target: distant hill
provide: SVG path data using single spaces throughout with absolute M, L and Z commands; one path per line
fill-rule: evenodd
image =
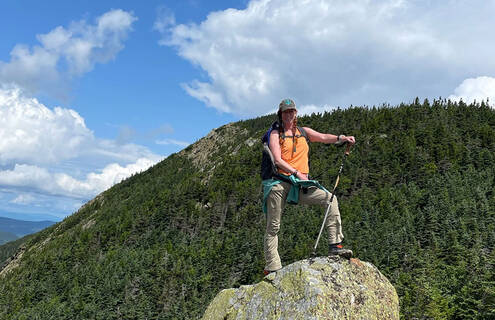
M 0 245 L 13 240 L 17 239 L 18 237 L 14 234 L 8 232 L 2 231 L 0 229 Z
M 43 213 L 30 213 L 12 212 L 0 211 L 0 217 L 8 218 L 17 220 L 28 221 L 53 221 L 57 222 L 61 221 L 61 218 L 57 216 L 49 214 Z
M 22 237 L 29 234 L 37 232 L 55 223 L 56 222 L 50 221 L 26 221 L 0 217 L 0 231 L 6 232 L 14 235 L 18 238 Z
M 261 152 L 260 138 L 274 120 L 275 114 L 222 126 L 180 152 L 172 155 L 144 172 L 132 176 L 99 195 L 71 216 L 39 232 L 0 247 L 0 257 L 6 257 L 0 272 L 0 319 L 199 319 L 209 303 L 221 289 L 259 282 L 262 278 L 265 218 L 261 209 L 261 181 L 259 175 Z M 371 262 L 391 281 L 399 296 L 401 319 L 495 319 L 495 111 L 485 104 L 467 105 L 443 100 L 416 102 L 392 107 L 356 107 L 298 118 L 298 125 L 311 127 L 318 131 L 354 135 L 357 139 L 342 174 L 337 195 L 341 210 L 346 244 L 361 260 Z M 282 219 L 279 251 L 284 265 L 310 257 L 324 213 L 320 207 L 287 206 Z M 333 186 L 344 148 L 311 144 L 311 172 L 325 187 Z M 325 255 L 329 246 L 321 240 L 318 255 Z

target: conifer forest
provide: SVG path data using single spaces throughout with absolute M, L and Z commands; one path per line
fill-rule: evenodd
M 261 208 L 261 137 L 277 116 L 270 115 L 222 126 L 180 152 L 172 155 L 144 172 L 134 175 L 99 195 L 66 219 L 40 232 L 0 246 L 0 319 L 200 319 L 209 303 L 221 289 L 260 282 L 264 265 L 263 248 L 265 218 Z M 439 98 L 395 106 L 353 107 L 298 118 L 298 124 L 326 133 L 354 135 L 357 141 L 346 161 L 336 194 L 340 206 L 346 247 L 352 249 L 357 258 L 374 264 L 393 284 L 399 294 L 401 319 L 495 319 L 495 110 L 485 103 L 464 104 Z M 287 205 L 282 217 L 279 250 L 284 265 L 309 257 L 324 216 L 323 208 Z M 311 175 L 331 190 L 342 160 L 344 148 L 313 143 L 310 147 Z M 320 240 L 318 254 L 326 255 L 328 244 Z

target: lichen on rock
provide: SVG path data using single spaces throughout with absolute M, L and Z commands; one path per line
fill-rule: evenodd
M 312 259 L 302 260 L 289 265 L 278 271 L 270 274 L 257 284 L 222 290 L 209 305 L 202 320 L 247 319 L 375 319 L 399 319 L 399 306 L 397 293 L 389 281 L 372 264 L 355 259 L 347 260 L 336 257 L 320 257 Z

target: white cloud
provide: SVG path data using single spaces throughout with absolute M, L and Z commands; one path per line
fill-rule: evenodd
M 138 173 L 147 169 L 156 162 L 149 159 L 143 158 L 131 164 L 124 166 L 114 163 L 108 165 L 98 172 L 88 174 L 85 179 L 81 180 L 75 178 L 65 173 L 57 173 L 51 172 L 47 169 L 36 166 L 20 164 L 16 164 L 12 170 L 6 170 L 0 171 L 0 186 L 6 186 L 20 190 L 26 190 L 43 194 L 47 194 L 59 196 L 69 197 L 77 199 L 89 199 L 135 173 Z M 12 201 L 18 204 L 34 198 L 27 198 L 22 196 L 17 198 Z
M 67 85 L 65 80 L 92 70 L 96 63 L 105 63 L 113 59 L 120 50 L 124 47 L 123 43 L 132 28 L 132 24 L 137 18 L 131 13 L 118 9 L 109 11 L 97 18 L 94 24 L 89 24 L 85 21 L 73 22 L 68 29 L 60 26 L 45 34 L 36 35 L 41 45 L 30 48 L 20 44 L 15 46 L 11 53 L 11 60 L 7 63 L 0 61 L 0 83 L 7 84 L 13 83 L 33 92 L 41 90 L 61 95 Z
M 0 88 L 0 165 L 11 165 L 15 163 L 32 164 L 56 164 L 69 159 L 85 158 L 100 163 L 104 161 L 134 162 L 143 157 L 156 161 L 160 158 L 143 146 L 127 143 L 123 144 L 118 141 L 98 139 L 94 136 L 93 132 L 86 127 L 84 119 L 75 110 L 57 107 L 51 110 L 34 98 L 29 97 L 20 89 L 15 87 L 9 88 Z
M 55 193 L 59 192 L 65 195 L 69 194 L 74 197 L 78 197 L 88 199 L 94 196 L 135 173 L 142 172 L 157 162 L 146 158 L 142 158 L 133 163 L 123 166 L 116 163 L 109 164 L 97 173 L 89 173 L 84 180 L 78 180 L 67 174 L 53 174 L 54 181 L 51 188 Z
M 121 10 L 110 10 L 99 17 L 92 23 L 84 21 L 73 22 L 67 27 L 59 26 L 45 34 L 36 35 L 39 45 L 30 46 L 19 44 L 12 49 L 10 61 L 0 61 L 0 195 L 2 210 L 14 212 L 33 212 L 34 208 L 40 212 L 55 212 L 61 217 L 70 213 L 92 197 L 133 174 L 145 170 L 163 158 L 143 146 L 129 143 L 133 136 L 132 127 L 122 129 L 119 139 L 115 140 L 98 139 L 88 127 L 80 114 L 73 109 L 57 107 L 49 108 L 33 97 L 33 93 L 53 94 L 57 97 L 66 98 L 71 79 L 90 71 L 98 64 L 109 62 L 120 52 L 136 18 L 132 13 Z M 165 125 L 154 134 L 174 129 Z
M 468 2 L 450 1 L 440 3 L 403 0 L 372 1 L 366 0 L 347 1 L 331 0 L 252 0 L 245 10 L 230 9 L 211 13 L 199 24 L 180 24 L 156 29 L 164 33 L 160 43 L 175 47 L 179 55 L 205 71 L 209 79 L 193 79 L 183 87 L 190 95 L 221 111 L 244 115 L 259 115 L 271 110 L 283 97 L 293 97 L 298 105 L 322 106 L 327 105 L 346 107 L 350 105 L 393 103 L 410 100 L 417 96 L 424 97 L 446 96 L 459 81 L 466 78 L 468 74 L 495 73 L 495 60 L 491 58 L 495 43 L 485 40 L 491 38 L 491 30 L 495 29 L 494 2 L 477 0 Z
M 0 164 L 7 164 L 16 161 L 27 163 L 50 163 L 76 157 L 86 145 L 94 140 L 93 133 L 86 127 L 83 119 L 75 110 L 56 107 L 52 111 L 35 99 L 24 96 L 20 88 L 0 88 Z
M 8 190 L 16 190 L 81 199 L 88 199 L 134 173 L 145 170 L 163 158 L 153 153 L 146 147 L 128 143 L 121 144 L 117 141 L 100 139 L 96 138 L 86 126 L 84 120 L 76 111 L 57 107 L 51 110 L 35 99 L 25 95 L 21 89 L 15 88 L 0 88 L 0 165 L 5 169 L 0 171 L 0 188 Z M 26 198 L 15 198 L 11 203 L 19 204 L 26 203 Z
M 155 21 L 153 26 L 153 30 L 155 30 L 161 33 L 165 33 L 168 32 L 168 28 L 176 24 L 175 16 L 172 11 L 168 8 L 164 6 L 162 6 L 157 9 L 157 17 Z
M 324 111 L 330 112 L 336 109 L 336 107 L 328 105 L 317 106 L 315 105 L 309 104 L 311 105 L 296 105 L 297 107 L 298 114 L 299 116 L 306 115 L 310 115 L 314 113 L 321 113 L 326 112 Z M 265 115 L 274 114 L 272 113 L 277 113 L 278 109 L 278 105 L 274 107 L 264 114 Z
M 449 99 L 456 101 L 462 100 L 467 103 L 470 103 L 475 101 L 480 102 L 489 100 L 492 104 L 495 99 L 495 78 L 492 77 L 482 76 L 483 77 L 471 78 L 466 79 L 455 89 L 454 94 L 449 96 Z
M 175 145 L 183 147 L 186 147 L 191 144 L 190 143 L 185 141 L 181 141 L 173 139 L 164 139 L 160 140 L 156 140 L 155 143 L 161 145 Z
M 335 109 L 336 108 L 328 105 L 321 106 L 309 105 L 302 105 L 304 106 L 299 106 L 297 107 L 298 111 L 298 115 L 310 115 L 314 113 L 321 113 L 325 111 L 331 111 Z
M 8 190 L 0 188 L 0 198 L 2 205 L 1 215 L 12 218 L 22 220 L 37 221 L 46 220 L 59 221 L 69 214 L 78 210 L 88 199 L 83 199 L 71 198 L 63 196 L 54 196 L 46 193 L 44 194 L 23 190 L 16 190 L 11 188 Z
M 33 203 L 37 200 L 31 195 L 27 194 L 19 194 L 16 198 L 10 201 L 11 203 L 16 204 L 28 205 Z

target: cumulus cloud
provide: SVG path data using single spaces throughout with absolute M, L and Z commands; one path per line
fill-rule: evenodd
M 297 107 L 298 109 L 298 115 L 310 115 L 314 113 L 319 113 L 327 111 L 331 111 L 335 109 L 336 108 L 329 105 L 318 106 L 314 105 L 303 105 Z
M 120 52 L 136 18 L 133 13 L 120 10 L 111 10 L 98 17 L 94 22 L 78 21 L 66 26 L 59 26 L 44 34 L 37 35 L 38 44 L 33 46 L 18 44 L 10 52 L 10 61 L 0 61 L 0 198 L 2 202 L 2 210 L 13 212 L 32 212 L 36 207 L 42 212 L 56 212 L 60 216 L 65 216 L 99 193 L 135 173 L 145 170 L 163 158 L 143 146 L 130 143 L 135 133 L 131 127 L 122 127 L 118 140 L 99 139 L 86 125 L 82 116 L 72 108 L 48 107 L 32 96 L 38 92 L 65 99 L 70 80 L 92 70 L 96 65 L 110 61 Z M 172 130 L 168 127 L 159 128 L 160 132 Z
M 175 16 L 173 12 L 168 8 L 164 6 L 160 6 L 157 10 L 157 17 L 155 21 L 153 26 L 153 30 L 155 30 L 161 33 L 166 33 L 169 31 L 169 27 L 175 25 L 176 23 Z
M 28 194 L 20 194 L 10 201 L 11 203 L 16 204 L 28 205 L 33 203 L 37 200 L 32 195 Z
M 495 44 L 486 41 L 495 27 L 495 20 L 491 18 L 495 8 L 494 2 L 477 0 L 468 2 L 450 1 L 440 3 L 403 0 L 370 1 L 366 0 L 349 1 L 329 0 L 252 0 L 244 10 L 230 9 L 211 13 L 199 24 L 183 24 L 163 23 L 157 30 L 163 34 L 160 44 L 174 47 L 180 56 L 203 69 L 207 73 L 208 79 L 194 79 L 182 85 L 189 94 L 220 111 L 243 115 L 259 115 L 271 110 L 282 97 L 293 97 L 299 105 L 323 106 L 328 105 L 346 107 L 350 105 L 393 103 L 410 100 L 417 96 L 426 97 L 446 96 L 468 73 L 495 72 L 495 60 L 491 57 Z
M 146 147 L 121 141 L 98 139 L 94 136 L 93 132 L 86 127 L 84 119 L 73 109 L 57 107 L 51 109 L 42 104 L 38 100 L 27 95 L 19 87 L 5 88 L 0 88 L 0 165 L 11 165 L 15 163 L 32 164 L 56 164 L 69 159 L 84 158 L 92 158 L 96 163 L 105 160 L 131 162 L 143 157 L 158 160 L 158 156 L 149 151 Z
M 56 196 L 48 194 L 42 194 L 38 192 L 32 192 L 22 189 L 9 189 L 11 190 L 0 189 L 0 200 L 2 200 L 2 209 L 1 214 L 6 217 L 23 220 L 36 221 L 46 220 L 59 221 L 69 214 L 78 210 L 88 199 L 83 199 L 71 198 L 63 196 Z
M 149 159 L 141 158 L 137 162 L 124 166 L 114 163 L 108 165 L 98 172 L 94 172 L 87 175 L 83 180 L 77 179 L 65 173 L 50 172 L 48 169 L 30 165 L 20 164 L 16 164 L 12 170 L 6 170 L 0 171 L 0 186 L 1 186 L 45 194 L 75 198 L 76 199 L 89 199 L 135 173 L 141 172 L 152 166 L 155 162 Z M 19 197 L 12 201 L 17 204 L 29 200 L 32 202 L 33 198 Z
M 466 79 L 455 89 L 454 94 L 449 96 L 449 99 L 456 101 L 462 100 L 467 103 L 470 103 L 475 101 L 479 102 L 483 101 L 487 101 L 491 102 L 495 101 L 495 78 L 484 76 L 474 78 L 470 78 Z
M 76 157 L 85 146 L 95 140 L 93 134 L 86 126 L 81 116 L 74 110 L 57 107 L 51 110 L 34 98 L 26 97 L 19 88 L 0 88 L 0 164 L 4 165 L 16 161 L 27 163 L 50 163 Z
M 314 113 L 330 112 L 336 109 L 337 107 L 329 105 L 326 105 L 318 106 L 310 104 L 311 105 L 297 105 L 297 109 L 298 113 L 299 116 L 306 115 L 310 115 Z M 268 115 L 270 114 L 277 113 L 278 109 L 278 106 L 275 106 L 263 115 Z
M 161 156 L 154 154 L 144 146 L 116 141 L 96 138 L 86 126 L 83 118 L 74 110 L 57 107 L 53 109 L 48 108 L 37 100 L 28 96 L 20 89 L 15 88 L 0 88 L 0 169 L 0 187 L 5 190 L 17 190 L 82 199 L 88 199 L 134 173 L 145 170 L 160 160 Z M 10 203 L 20 204 L 25 203 L 30 198 L 15 198 Z
M 81 181 L 65 174 L 59 175 L 56 174 L 56 182 L 59 187 L 60 185 L 61 190 L 68 191 L 75 195 L 81 195 L 81 197 L 86 198 L 91 197 L 107 189 L 113 185 L 132 175 L 133 174 L 141 172 L 147 169 L 156 163 L 156 161 L 146 158 L 140 158 L 134 163 L 124 166 L 114 163 L 108 165 L 98 172 L 88 174 L 85 180 Z
M 66 87 L 65 80 L 92 70 L 95 64 L 108 62 L 113 59 L 120 50 L 124 47 L 123 43 L 132 28 L 132 24 L 137 18 L 131 13 L 118 9 L 105 13 L 96 19 L 95 24 L 90 24 L 85 21 L 74 22 L 67 28 L 60 26 L 45 34 L 36 35 L 40 44 L 32 47 L 20 44 L 15 46 L 11 52 L 11 59 L 8 63 L 0 61 L 0 83 L 13 83 L 33 92 L 43 89 L 51 93 L 59 94 L 56 91 Z

